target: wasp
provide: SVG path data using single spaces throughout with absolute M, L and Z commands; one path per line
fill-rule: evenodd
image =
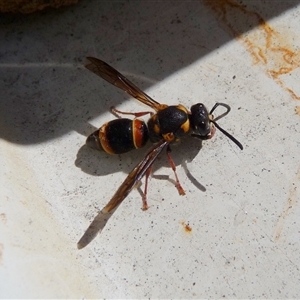
M 216 103 L 209 112 L 203 103 L 198 103 L 192 106 L 190 110 L 182 105 L 173 105 L 161 104 L 153 99 L 137 87 L 127 78 L 105 62 L 93 57 L 87 57 L 88 61 L 85 67 L 108 82 L 124 91 L 128 94 L 151 108 L 154 112 L 147 111 L 135 113 L 123 112 L 118 110 L 113 107 L 111 110 L 118 118 L 104 124 L 96 131 L 89 135 L 86 141 L 87 145 L 93 148 L 104 151 L 110 154 L 120 154 L 143 147 L 149 139 L 154 144 L 146 154 L 142 161 L 137 164 L 127 177 L 101 212 L 103 214 L 108 214 L 115 210 L 131 191 L 134 187 L 140 183 L 141 179 L 145 176 L 145 189 L 143 195 L 143 210 L 148 209 L 147 198 L 146 200 L 148 179 L 151 172 L 151 168 L 154 162 L 163 150 L 166 149 L 168 160 L 174 173 L 176 180 L 176 187 L 180 195 L 185 195 L 184 190 L 180 184 L 176 171 L 175 163 L 173 161 L 170 154 L 171 150 L 170 145 L 180 140 L 180 138 L 186 135 L 203 140 L 211 139 L 214 135 L 217 128 L 238 146 L 242 151 L 243 147 L 242 144 L 217 124 L 217 121 L 227 115 L 230 111 L 230 106 L 224 103 Z M 220 106 L 226 108 L 226 112 L 215 118 L 212 113 Z M 151 115 L 147 123 L 137 118 L 147 114 Z M 135 119 L 121 118 L 120 114 L 134 115 Z

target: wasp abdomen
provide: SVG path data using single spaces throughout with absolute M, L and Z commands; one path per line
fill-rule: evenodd
M 132 120 L 123 118 L 121 119 L 116 119 L 106 123 L 98 130 L 93 133 L 87 138 L 86 143 L 89 146 L 95 149 L 102 150 L 110 154 L 120 154 L 125 153 L 132 150 L 143 147 L 146 143 L 148 139 L 148 130 L 146 124 L 142 120 L 136 119 Z

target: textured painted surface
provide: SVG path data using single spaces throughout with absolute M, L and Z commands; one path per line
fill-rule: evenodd
M 271 8 L 267 1 L 220 1 L 193 2 L 143 1 L 82 2 L 67 9 L 23 17 L 1 16 L 0 45 L 0 180 L 0 297 L 45 298 L 147 298 L 299 298 L 300 262 L 299 185 L 300 173 L 299 156 L 300 140 L 299 117 L 299 36 L 300 8 L 297 1 L 278 1 Z M 197 140 L 174 147 L 172 152 L 186 196 L 179 196 L 173 185 L 173 175 L 163 154 L 158 160 L 150 183 L 148 201 L 150 208 L 144 213 L 138 191 L 134 190 L 111 217 L 104 230 L 86 247 L 79 251 L 76 244 L 99 211 L 105 205 L 131 169 L 142 158 L 147 148 L 120 156 L 111 156 L 88 149 L 84 145 L 86 136 L 103 123 L 113 118 L 108 112 L 111 104 L 124 111 L 144 111 L 145 107 L 82 67 L 85 56 L 94 56 L 107 61 L 159 102 L 170 104 L 181 103 L 187 107 L 202 101 L 209 109 L 218 101 L 228 103 L 233 110 L 219 124 L 244 144 L 242 152 L 219 132 L 201 148 Z

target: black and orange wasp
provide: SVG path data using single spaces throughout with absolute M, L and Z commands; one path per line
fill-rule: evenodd
M 105 215 L 111 214 L 127 196 L 136 185 L 140 183 L 141 179 L 145 176 L 145 186 L 143 196 L 143 210 L 148 209 L 147 199 L 147 192 L 148 178 L 151 172 L 151 168 L 154 162 L 162 151 L 166 149 L 168 160 L 174 173 L 176 180 L 176 187 L 180 195 L 186 195 L 176 173 L 176 168 L 170 154 L 171 150 L 170 145 L 178 140 L 185 135 L 189 135 L 196 138 L 203 140 L 211 139 L 214 135 L 217 128 L 238 146 L 242 150 L 244 146 L 226 131 L 218 125 L 216 121 L 227 115 L 230 111 L 230 106 L 224 103 L 216 103 L 209 113 L 203 103 L 198 103 L 192 106 L 190 111 L 182 105 L 173 105 L 161 104 L 150 97 L 137 87 L 127 78 L 105 62 L 93 57 L 87 57 L 88 61 L 85 67 L 108 82 L 124 91 L 136 99 L 153 109 L 155 112 L 148 111 L 135 113 L 123 112 L 112 107 L 111 110 L 118 118 L 104 124 L 87 138 L 86 144 L 93 148 L 104 151 L 110 154 L 121 154 L 144 146 L 149 139 L 154 144 L 144 157 L 130 173 L 101 212 L 101 218 L 105 220 Z M 90 240 L 94 238 L 97 232 L 104 227 L 109 217 L 107 217 L 105 222 L 100 226 L 97 216 L 94 221 L 78 243 L 78 248 L 83 248 Z M 214 118 L 213 113 L 218 106 L 224 107 L 226 111 L 218 117 Z M 151 115 L 147 123 L 137 118 L 147 114 Z M 121 118 L 120 114 L 133 115 L 134 119 Z

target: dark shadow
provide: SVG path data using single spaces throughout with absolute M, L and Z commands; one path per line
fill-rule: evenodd
M 80 239 L 77 245 L 78 249 L 81 249 L 87 246 L 97 235 L 101 233 L 110 218 L 113 214 L 117 208 L 117 207 L 108 213 L 102 209 L 94 218 L 90 225 Z M 187 137 L 185 137 L 180 144 L 174 145 L 176 152 L 172 157 L 176 165 L 182 164 L 182 161 L 192 161 L 201 149 L 202 145 L 202 141 L 198 139 Z M 112 171 L 116 168 L 111 166 L 115 165 L 116 161 L 112 160 L 108 160 L 110 164 L 102 168 L 102 164 L 103 160 L 99 161 L 94 163 L 100 167 L 93 166 L 94 170 L 96 171 L 91 173 L 94 175 L 103 175 L 100 170 L 105 170 L 105 175 L 107 171 Z M 164 150 L 158 157 L 154 163 L 153 168 L 154 173 L 158 169 L 165 164 L 169 164 L 167 159 L 162 159 L 165 154 Z M 170 174 L 166 175 L 153 175 L 154 178 L 162 180 L 168 180 L 171 184 L 175 185 L 174 175 L 170 167 Z M 194 185 L 202 191 L 205 191 L 205 187 L 204 187 L 189 172 L 185 163 L 185 171 L 188 175 L 188 177 Z M 82 164 L 82 166 L 88 166 L 93 165 L 89 161 L 85 164 Z M 92 149 L 88 149 L 90 150 L 104 155 L 102 152 Z M 138 188 L 141 195 L 143 195 L 139 184 Z M 83 170 L 90 172 L 93 170 L 86 168 Z M 124 154 L 127 155 L 134 155 L 132 152 Z M 136 166 L 139 162 L 139 159 L 135 164 Z M 106 200 L 109 202 L 110 198 Z M 121 167 L 118 165 L 118 169 Z M 137 185 L 140 182 L 136 182 Z M 130 173 L 131 170 L 127 172 Z M 175 187 L 174 192 L 175 194 Z
M 94 240 L 97 235 L 100 234 L 103 229 L 106 225 L 108 221 L 118 207 L 117 207 L 109 213 L 104 213 L 100 211 L 93 220 L 92 222 L 83 235 L 80 239 L 77 244 L 78 249 L 81 249 L 85 247 L 93 240 Z
M 187 165 L 185 160 L 184 162 L 183 160 L 182 165 L 182 166 L 184 170 L 187 177 L 192 184 L 198 189 L 203 192 L 207 191 L 206 190 L 205 186 L 203 186 L 189 170 Z
M 140 88 L 145 89 L 208 54 L 243 33 L 297 5 L 300 1 L 275 1 L 271 7 L 269 1 L 249 0 L 242 3 L 228 0 L 212 1 L 104 1 L 81 1 L 76 5 L 60 9 L 27 15 L 0 15 L 0 137 L 12 143 L 29 145 L 44 142 L 61 136 L 71 131 L 75 131 L 85 136 L 89 135 L 89 121 L 108 110 L 111 105 L 117 105 L 128 98 L 125 94 L 110 86 L 82 67 L 84 58 L 88 56 L 96 56 L 108 62 L 127 76 Z M 165 99 L 156 99 L 160 102 L 188 104 L 202 101 L 202 95 L 187 95 L 187 99 L 169 99 L 167 94 Z M 225 16 L 230 16 L 231 23 L 226 22 Z M 175 48 L 178 55 L 172 55 Z
M 79 150 L 74 164 L 84 172 L 91 175 L 96 176 L 104 176 L 109 174 L 113 174 L 121 169 L 124 173 L 128 173 L 136 163 L 142 159 L 145 153 L 145 149 L 139 149 L 134 151 L 134 153 L 131 152 L 120 155 L 110 155 L 102 151 L 100 151 L 90 148 L 84 144 Z M 130 161 L 130 164 L 123 163 Z M 147 149 L 147 145 L 145 148 Z
M 76 167 L 80 168 L 85 173 L 95 176 L 103 176 L 117 172 L 121 169 L 127 175 L 137 163 L 143 159 L 145 154 L 152 144 L 148 142 L 145 147 L 120 155 L 109 155 L 103 151 L 99 151 L 88 147 L 89 146 L 83 145 L 79 150 L 75 162 Z M 177 166 L 186 160 L 190 162 L 198 155 L 203 141 L 187 136 L 179 143 L 171 146 L 172 152 L 172 158 Z M 153 172 L 154 172 L 161 167 L 170 167 L 165 153 L 164 151 L 158 158 L 159 163 L 154 163 L 153 168 Z M 170 169 L 170 174 L 172 177 L 172 172 Z M 131 162 L 129 164 L 125 162 Z

